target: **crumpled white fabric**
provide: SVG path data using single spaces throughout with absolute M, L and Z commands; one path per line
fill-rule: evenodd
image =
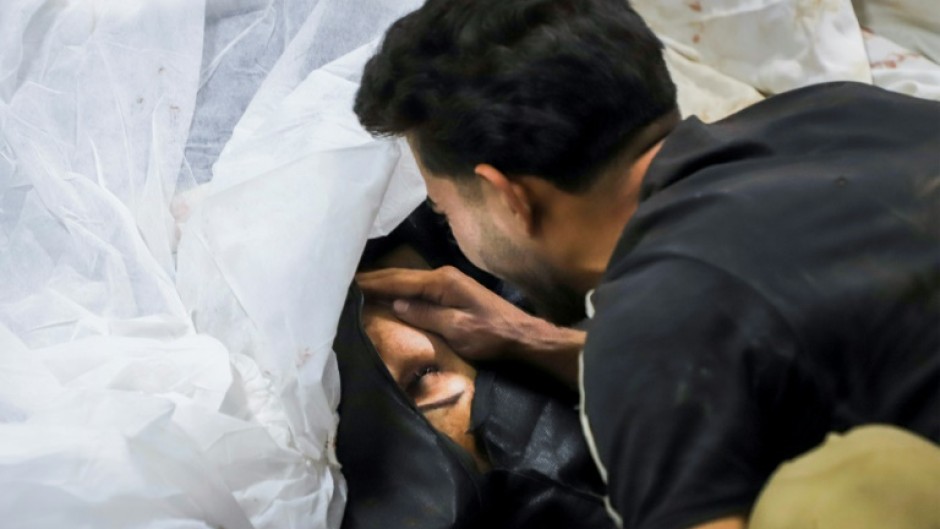
M 940 66 L 926 57 L 921 53 L 907 49 L 887 38 L 867 30 L 862 33 L 869 58 L 873 84 L 899 93 L 940 102 Z
M 5 0 L 0 7 L 0 491 L 0 525 L 25 529 L 80 528 L 337 528 L 345 505 L 345 486 L 334 453 L 338 375 L 330 346 L 345 293 L 366 238 L 387 233 L 424 195 L 409 151 L 397 142 L 373 139 L 360 130 L 349 108 L 363 64 L 387 25 L 421 0 Z M 823 80 L 854 79 L 925 97 L 937 97 L 936 58 L 928 15 L 918 17 L 886 0 L 856 0 L 857 17 L 871 22 L 872 35 L 862 31 L 846 0 L 635 0 L 669 47 L 665 59 L 678 84 L 681 111 L 713 122 L 772 93 Z M 920 10 L 933 0 L 912 0 Z
M 634 0 L 632 4 L 664 42 L 692 60 L 701 63 L 757 89 L 761 93 L 772 94 L 816 83 L 837 80 L 847 80 L 872 83 L 859 25 L 850 0 Z
M 940 64 L 940 11 L 936 0 L 852 0 L 860 24 L 863 28 L 890 40 L 903 48 L 923 55 L 935 64 Z
M 854 0 L 811 0 L 631 0 L 632 4 L 666 45 L 665 60 L 677 85 L 679 106 L 683 116 L 695 115 L 707 122 L 718 120 L 768 96 L 812 84 L 833 81 L 863 82 L 921 98 L 940 100 L 940 67 L 936 61 L 940 51 L 940 11 L 932 8 L 935 0 Z
M 758 91 L 749 85 L 721 73 L 705 65 L 695 61 L 667 46 L 664 51 L 665 63 L 677 88 L 677 103 L 682 117 L 685 118 L 693 115 L 705 122 L 713 122 L 728 116 L 765 98 Z
M 330 347 L 343 297 L 366 237 L 389 231 L 424 195 L 415 167 L 394 142 L 375 142 L 359 129 L 348 107 L 371 42 L 412 4 L 395 0 L 166 0 L 142 3 L 105 0 L 79 2 L 13 0 L 0 7 L 0 317 L 0 525 L 21 528 L 277 528 L 340 527 L 346 489 L 334 453 L 338 376 Z M 216 182 L 199 188 L 218 159 Z M 247 218 L 255 221 L 240 233 L 232 229 Z M 207 196 L 205 209 L 188 197 Z M 351 19 L 359 23 L 339 33 Z
M 268 119 L 253 121 L 249 109 L 244 121 L 257 125 L 249 130 L 237 130 L 214 168 L 214 178 L 197 212 L 186 222 L 178 254 L 178 287 L 199 331 L 219 337 L 229 349 L 254 358 L 283 405 L 284 419 L 277 417 L 279 443 L 321 464 L 326 462 L 339 480 L 334 452 L 339 390 L 332 340 L 346 293 L 369 233 L 384 233 L 396 225 L 423 199 L 423 185 L 416 171 L 399 171 L 402 150 L 396 141 L 375 141 L 357 125 L 351 107 L 357 84 L 337 74 L 360 70 L 372 47 L 366 47 L 313 73 L 275 108 L 262 110 Z M 394 217 L 381 205 L 387 202 L 398 206 Z

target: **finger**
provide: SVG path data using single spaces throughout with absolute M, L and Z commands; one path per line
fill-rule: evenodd
M 392 307 L 394 314 L 402 321 L 417 328 L 432 332 L 447 339 L 451 331 L 456 328 L 457 321 L 461 316 L 461 310 L 413 299 L 407 300 L 400 299 L 393 302 Z
M 355 275 L 355 280 L 361 288 L 372 288 L 373 285 L 380 285 L 388 279 L 397 277 L 407 270 L 398 268 L 388 268 L 384 269 L 359 273 Z
M 471 279 L 453 267 L 444 267 L 434 270 L 392 269 L 357 276 L 360 287 L 369 296 L 385 298 L 416 298 L 440 305 L 465 308 L 473 304 L 473 286 L 480 286 Z
M 377 271 L 364 273 L 356 275 L 356 282 L 366 295 L 389 298 L 408 298 L 417 297 L 422 298 L 428 289 L 427 283 L 433 280 L 431 271 L 407 269 L 385 269 Z
M 385 268 L 357 273 L 356 275 L 356 279 L 365 278 L 379 278 L 384 276 L 393 275 L 407 269 L 398 267 L 391 267 L 389 268 Z M 417 269 L 410 269 L 413 270 L 419 270 Z

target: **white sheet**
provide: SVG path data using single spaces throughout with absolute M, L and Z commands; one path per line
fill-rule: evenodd
M 4 526 L 22 528 L 339 527 L 346 491 L 334 453 L 338 376 L 330 347 L 344 293 L 367 235 L 387 231 L 423 197 L 419 179 L 394 143 L 374 141 L 358 128 L 348 108 L 367 49 L 318 71 L 327 62 L 372 40 L 409 5 L 399 1 L 320 2 L 183 0 L 129 4 L 118 0 L 68 3 L 19 0 L 0 9 L 0 314 L 0 512 Z M 189 190 L 175 201 L 175 212 L 192 215 L 177 256 L 173 256 L 181 227 L 170 214 L 174 193 Z M 209 178 L 204 166 L 227 144 L 208 189 L 192 187 Z M 198 195 L 210 197 L 200 211 L 190 199 Z M 358 19 L 362 23 L 337 34 L 346 21 Z M 238 141 L 227 142 L 236 123 Z
M 346 492 L 334 453 L 338 378 L 330 345 L 345 291 L 366 238 L 387 233 L 424 195 L 413 161 L 399 143 L 373 140 L 360 130 L 349 108 L 361 67 L 384 28 L 420 0 L 5 0 L 0 8 L 0 491 L 1 525 L 18 528 L 337 528 Z M 926 97 L 938 97 L 937 65 L 929 59 L 929 39 L 892 40 L 903 17 L 877 17 L 874 33 L 864 36 L 847 0 L 637 0 L 636 5 L 670 46 L 666 59 L 679 84 L 682 112 L 716 120 L 769 94 L 820 80 L 855 79 Z M 913 57 L 901 46 L 916 47 L 928 57 Z
M 633 5 L 665 42 L 691 59 L 753 87 L 764 94 L 772 94 L 811 84 L 836 80 L 848 80 L 871 83 L 871 78 L 860 28 L 849 0 L 634 0 Z

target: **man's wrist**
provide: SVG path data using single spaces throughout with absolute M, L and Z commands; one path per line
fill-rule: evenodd
M 563 354 L 567 353 L 576 354 L 583 348 L 586 333 L 579 330 L 557 326 L 548 321 L 533 317 L 517 327 L 518 337 L 518 346 L 513 348 L 509 356 L 518 360 L 531 360 L 535 357 L 548 354 Z

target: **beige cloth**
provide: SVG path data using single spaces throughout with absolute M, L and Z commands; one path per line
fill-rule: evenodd
M 717 120 L 760 99 L 760 95 L 770 95 L 817 83 L 833 81 L 857 81 L 917 97 L 940 101 L 940 9 L 934 8 L 938 0 L 853 0 L 821 0 L 630 0 L 632 4 L 667 46 L 666 61 L 679 89 L 679 106 L 684 116 L 695 114 L 707 122 Z
M 762 95 L 750 86 L 700 63 L 693 61 L 668 46 L 664 53 L 665 62 L 677 87 L 677 102 L 683 118 L 693 115 L 708 123 L 722 119 L 746 107 L 763 99 Z
M 874 425 L 856 428 L 844 435 L 833 434 L 819 447 L 779 468 L 765 487 L 755 506 L 748 528 L 754 529 L 940 529 L 940 447 L 920 437 L 894 427 Z

